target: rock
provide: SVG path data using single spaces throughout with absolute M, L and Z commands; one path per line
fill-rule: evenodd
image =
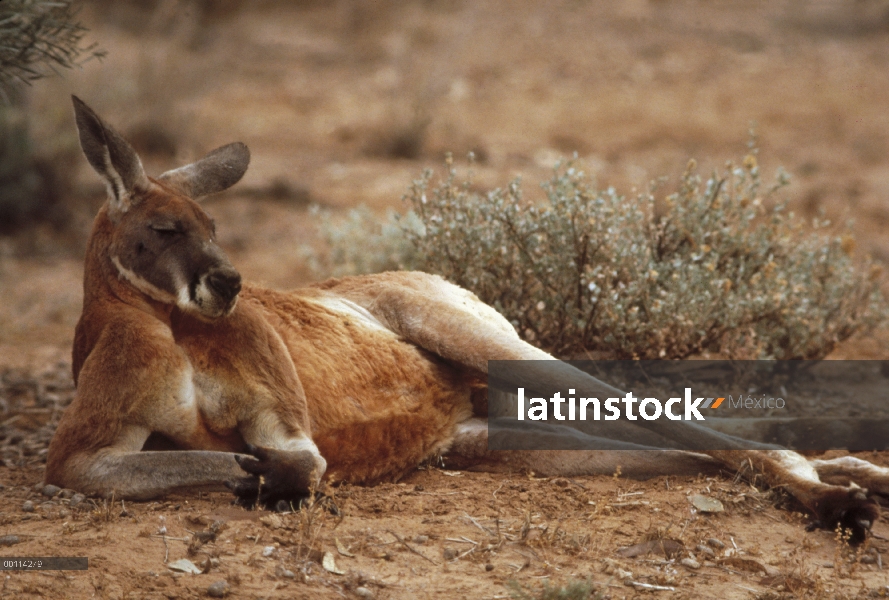
M 295 578 L 295 573 L 292 571 L 282 566 L 284 565 L 278 565 L 275 570 L 276 577 L 277 576 L 291 579 Z
M 711 497 L 698 494 L 696 494 L 689 497 L 690 502 L 700 511 L 704 513 L 720 513 L 724 511 L 724 508 L 721 502 L 717 499 Z
M 201 569 L 196 566 L 193 562 L 184 558 L 173 562 L 167 565 L 168 568 L 174 571 L 193 574 L 197 575 L 202 573 Z
M 322 559 L 322 567 L 329 572 L 340 575 L 342 575 L 346 572 L 337 567 L 333 554 L 329 552 L 324 552 Z
M 260 522 L 271 529 L 280 529 L 284 527 L 284 520 L 279 515 L 275 514 L 270 514 L 259 518 Z
M 59 493 L 59 497 L 65 499 L 70 499 L 75 493 L 75 491 L 67 488 L 63 488 Z
M 715 558 L 715 552 L 709 547 L 702 544 L 696 545 L 696 550 L 701 553 L 707 557 L 711 558 Z
M 458 554 L 457 550 L 446 546 L 443 550 L 443 556 L 445 560 L 452 560 L 456 558 Z
M 41 490 L 41 494 L 49 498 L 53 498 L 54 497 L 61 492 L 61 488 L 55 485 L 47 484 Z
M 425 535 L 417 535 L 413 538 L 413 542 L 417 544 L 425 544 L 429 539 L 429 537 Z
M 681 564 L 691 569 L 699 569 L 701 565 L 698 561 L 694 559 L 689 557 L 690 558 L 685 558 L 680 561 L 680 565 Z
M 272 556 L 274 554 L 276 550 L 275 546 L 267 546 L 265 547 L 264 547 L 262 552 L 262 556 L 267 558 Z
M 69 508 L 75 508 L 83 503 L 86 499 L 85 494 L 76 493 L 71 496 L 69 503 Z
M 370 600 L 374 598 L 373 592 L 365 587 L 357 587 L 354 591 L 356 595 L 360 598 L 367 599 L 365 600 Z
M 230 587 L 226 581 L 223 580 L 212 583 L 207 589 L 207 593 L 210 597 L 217 598 L 222 598 L 226 596 L 230 591 Z
M 20 543 L 20 538 L 16 535 L 5 535 L 0 538 L 0 546 L 9 546 L 14 545 Z
M 714 538 L 709 538 L 706 543 L 713 548 L 720 549 L 724 549 L 726 544 L 718 539 Z
M 35 506 L 33 502 L 31 501 L 25 501 L 22 505 L 21 510 L 24 512 L 29 513 L 33 513 L 35 510 Z
M 493 571 L 494 567 L 494 565 L 490 563 L 486 563 L 488 564 L 485 564 L 485 570 L 488 572 Z

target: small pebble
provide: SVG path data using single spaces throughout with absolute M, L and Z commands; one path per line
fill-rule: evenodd
M 59 517 L 64 519 L 70 517 L 71 513 L 71 511 L 67 509 L 63 509 L 59 511 Z
M 16 535 L 5 535 L 0 538 L 0 546 L 9 546 L 14 545 L 20 543 L 20 538 Z
M 868 555 L 861 556 L 860 561 L 863 564 L 876 564 L 877 560 L 876 561 L 876 556 L 870 554 L 866 554 Z M 0 538 L 0 542 L 2 542 L 2 538 Z
M 354 590 L 356 595 L 361 598 L 371 600 L 374 596 L 372 591 L 365 587 L 359 587 Z
M 715 552 L 709 547 L 702 544 L 696 545 L 696 550 L 705 555 L 706 557 L 715 558 Z
M 718 539 L 714 538 L 710 538 L 707 540 L 707 544 L 712 547 L 717 549 L 721 549 L 725 548 L 725 543 L 724 543 Z
M 65 499 L 69 499 L 75 494 L 74 490 L 69 489 L 67 488 L 63 488 L 59 493 L 59 497 Z
M 41 489 L 41 494 L 46 497 L 51 498 L 55 497 L 62 489 L 56 485 L 48 484 Z
M 269 557 L 273 555 L 276 549 L 275 546 L 267 546 L 263 548 L 262 555 L 264 557 Z
M 494 565 L 490 563 L 486 563 L 488 564 L 485 564 L 485 570 L 488 572 L 492 571 L 494 569 Z
M 413 542 L 419 544 L 425 544 L 429 539 L 429 537 L 425 535 L 418 535 L 413 538 Z
M 446 547 L 443 550 L 443 556 L 445 560 L 452 560 L 456 558 L 458 554 L 454 548 Z
M 207 592 L 210 597 L 219 598 L 223 598 L 229 593 L 230 589 L 229 585 L 226 581 L 222 580 L 223 581 L 218 581 L 212 584 L 207 588 Z
M 694 569 L 699 569 L 701 565 L 698 561 L 692 558 L 684 558 L 679 562 L 683 565 L 689 568 Z
M 27 513 L 31 513 L 35 511 L 35 506 L 33 502 L 31 501 L 25 501 L 22 506 L 22 511 Z
M 78 493 L 74 493 L 71 497 L 69 503 L 69 508 L 74 508 L 84 502 L 86 498 L 85 495 Z
M 292 579 L 296 576 L 294 572 L 288 569 L 279 566 L 279 569 L 276 569 L 276 574 L 281 577 Z

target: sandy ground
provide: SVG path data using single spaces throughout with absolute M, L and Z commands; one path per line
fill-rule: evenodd
M 441 167 L 444 151 L 476 153 L 475 180 L 480 187 L 502 185 L 520 175 L 530 196 L 560 156 L 577 155 L 602 184 L 628 194 L 664 174 L 674 182 L 691 156 L 707 170 L 744 156 L 750 124 L 755 122 L 762 165 L 769 177 L 781 164 L 794 178 L 786 193 L 792 209 L 805 220 L 822 215 L 852 227 L 859 252 L 889 258 L 889 112 L 889 4 L 872 0 L 840 0 L 830 3 L 779 2 L 628 1 L 617 4 L 576 2 L 473 2 L 430 0 L 411 2 L 218 3 L 159 1 L 146 10 L 129 3 L 87 3 L 81 15 L 110 56 L 58 79 L 41 82 L 30 92 L 31 118 L 39 148 L 47 155 L 77 151 L 68 95 L 77 93 L 136 142 L 153 174 L 236 138 L 249 144 L 253 157 L 250 172 L 234 191 L 208 202 L 225 249 L 246 278 L 284 288 L 316 278 L 303 259 L 305 245 L 318 247 L 309 202 L 340 210 L 363 203 L 378 211 L 401 208 L 401 195 L 424 167 Z M 6 573 L 0 597 L 205 598 L 212 583 L 225 580 L 229 597 L 510 598 L 512 581 L 528 590 L 588 578 L 605 597 L 748 598 L 870 597 L 887 594 L 889 578 L 882 567 L 889 529 L 879 522 L 867 547 L 852 553 L 828 532 L 805 532 L 807 520 L 779 495 L 732 479 L 662 478 L 640 483 L 617 477 L 561 479 L 465 473 L 430 467 L 400 482 L 370 488 L 344 487 L 334 491 L 340 516 L 318 509 L 280 516 L 234 508 L 225 494 L 167 499 L 158 503 L 83 502 L 41 496 L 42 461 L 53 424 L 71 395 L 69 348 L 80 308 L 83 241 L 103 188 L 79 157 L 67 232 L 38 228 L 0 241 L 0 434 L 5 468 L 0 466 L 0 535 L 18 536 L 4 556 L 79 555 L 91 558 L 88 572 Z M 886 335 L 877 331 L 848 342 L 833 355 L 838 358 L 889 358 Z M 688 500 L 695 493 L 719 498 L 726 511 L 703 515 Z M 618 549 L 661 539 L 669 551 L 628 557 Z M 168 565 L 187 557 L 206 573 L 176 574 Z M 191 539 L 217 522 L 215 539 L 201 545 Z M 633 583 L 670 587 L 673 591 L 648 592 Z M 692 555 L 700 568 L 679 563 Z M 866 456 L 887 465 L 889 455 Z

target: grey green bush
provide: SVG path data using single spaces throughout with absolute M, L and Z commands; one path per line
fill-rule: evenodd
M 514 600 L 599 600 L 605 596 L 590 580 L 573 580 L 563 585 L 551 584 L 548 580 L 544 580 L 543 585 L 536 590 L 524 587 L 515 580 L 510 580 L 507 584 L 510 590 L 510 597 Z
M 524 198 L 520 180 L 486 193 L 475 192 L 470 179 L 461 181 L 450 160 L 446 177 L 437 181 L 429 170 L 412 184 L 405 198 L 411 207 L 407 215 L 368 234 L 369 213 L 354 212 L 345 228 L 335 228 L 329 221 L 324 230 L 334 249 L 333 261 L 341 274 L 395 268 L 417 268 L 438 274 L 472 291 L 507 317 L 527 340 L 560 356 L 604 356 L 616 358 L 681 358 L 707 351 L 734 358 L 814 359 L 826 356 L 841 340 L 885 320 L 885 309 L 879 286 L 881 269 L 867 259 L 855 261 L 853 237 L 836 231 L 826 219 L 805 227 L 775 196 L 789 179 L 780 169 L 774 186 L 763 186 L 754 148 L 744 160 L 704 179 L 693 160 L 679 180 L 678 191 L 658 198 L 658 185 L 634 197 L 621 196 L 613 189 L 599 190 L 574 161 L 557 166 L 551 179 L 543 184 L 546 202 L 530 202 Z
M 12 81 L 29 82 L 45 76 L 48 70 L 56 67 L 71 68 L 77 65 L 83 56 L 90 58 L 104 56 L 104 52 L 96 49 L 95 45 L 85 47 L 80 44 L 88 29 L 76 21 L 77 10 L 71 0 L 40 1 L 36 0 L 6 0 L 0 3 L 0 86 Z
M 0 0 L 0 234 L 7 234 L 32 221 L 41 220 L 60 226 L 66 222 L 67 210 L 61 205 L 70 185 L 71 159 L 76 157 L 75 148 L 38 152 L 32 139 L 24 86 L 61 68 L 72 68 L 92 58 L 102 58 L 106 53 L 93 45 L 83 46 L 82 41 L 88 29 L 76 21 L 77 10 L 71 0 Z

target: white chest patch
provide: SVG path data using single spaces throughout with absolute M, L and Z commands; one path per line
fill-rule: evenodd
M 190 411 L 194 411 L 197 409 L 196 390 L 193 380 L 193 370 L 189 367 L 184 374 L 176 397 L 177 405 L 181 410 Z

